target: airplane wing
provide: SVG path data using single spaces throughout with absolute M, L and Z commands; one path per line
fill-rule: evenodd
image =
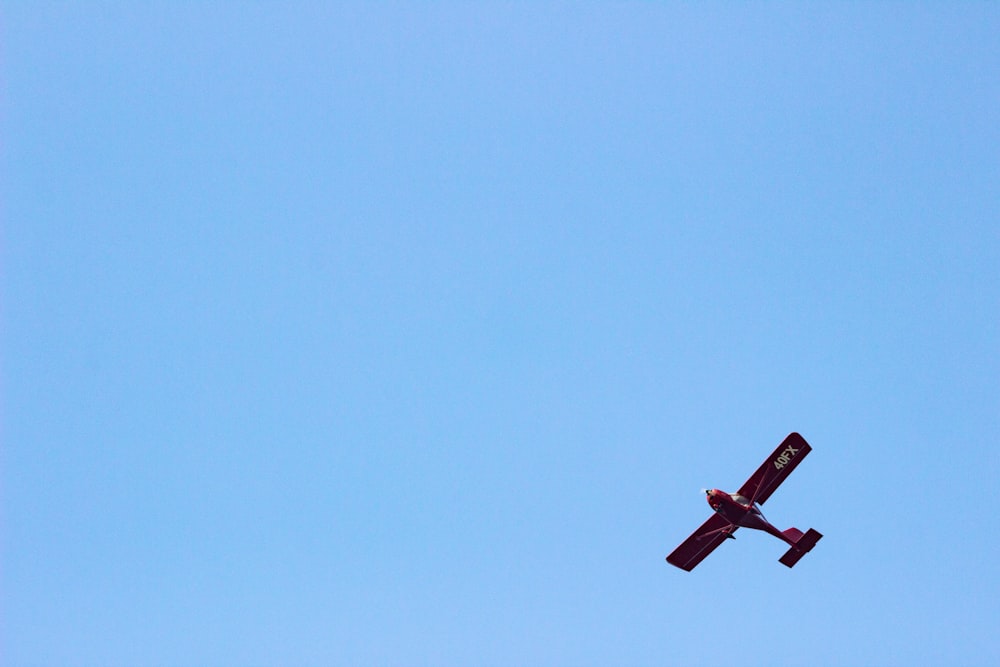
M 784 440 L 763 464 L 744 484 L 739 490 L 738 494 L 762 505 L 792 471 L 811 450 L 810 446 L 799 433 L 792 432 Z
M 669 563 L 689 572 L 717 547 L 727 539 L 723 529 L 730 525 L 729 521 L 719 514 L 713 514 L 709 519 L 671 553 L 666 559 Z M 735 525 L 732 530 L 736 530 Z

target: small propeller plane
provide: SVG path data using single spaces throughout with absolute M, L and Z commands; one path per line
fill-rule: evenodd
M 708 502 L 715 513 L 666 558 L 667 562 L 686 571 L 690 571 L 727 539 L 735 539 L 734 533 L 740 527 L 762 530 L 786 542 L 791 547 L 778 561 L 790 568 L 812 549 L 823 535 L 811 528 L 805 534 L 793 527 L 781 532 L 764 518 L 760 507 L 812 449 L 799 433 L 790 433 L 773 453 L 736 493 L 730 494 L 718 489 L 705 490 Z

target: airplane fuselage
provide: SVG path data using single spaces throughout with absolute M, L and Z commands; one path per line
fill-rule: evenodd
M 748 499 L 737 494 L 730 494 L 718 489 L 706 490 L 707 500 L 712 509 L 728 521 L 735 527 L 742 527 L 761 530 L 770 534 L 793 546 L 795 543 L 765 519 L 759 508 Z

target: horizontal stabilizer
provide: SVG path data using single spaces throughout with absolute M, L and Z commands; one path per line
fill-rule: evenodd
M 810 529 L 804 534 L 793 528 L 783 531 L 785 535 L 793 540 L 793 533 L 798 533 L 800 537 L 794 540 L 796 544 L 790 548 L 778 561 L 790 568 L 794 566 L 802 557 L 812 549 L 822 536 L 817 530 Z

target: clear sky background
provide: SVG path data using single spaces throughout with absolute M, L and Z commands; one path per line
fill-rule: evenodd
M 980 665 L 1000 663 L 997 495 L 1000 400 L 1000 8 L 994 3 L 357 3 L 4 3 L 2 14 L 2 663 L 7 666 L 680 665 Z M 690 574 L 667 565 L 663 558 L 710 514 L 700 487 L 738 488 L 789 431 L 800 431 L 815 449 L 764 508 L 774 524 L 821 530 L 825 539 L 791 571 L 776 562 L 785 545 L 762 533 L 743 531 Z

